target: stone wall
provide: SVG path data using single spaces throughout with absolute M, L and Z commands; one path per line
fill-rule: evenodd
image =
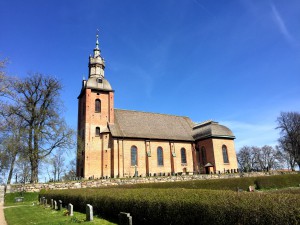
M 90 180 L 74 181 L 66 182 L 50 183 L 28 184 L 22 185 L 18 184 L 8 185 L 6 187 L 6 193 L 21 192 L 21 191 L 30 192 L 38 192 L 42 189 L 53 189 L 57 190 L 64 189 L 91 188 L 89 187 L 101 187 L 110 186 L 123 185 L 141 183 L 147 183 L 170 182 L 174 182 L 194 180 L 220 179 L 236 178 L 243 177 L 268 176 L 271 175 L 276 175 L 283 174 L 280 172 L 273 171 L 271 172 L 259 172 L 247 173 L 217 174 L 207 175 L 203 174 L 197 175 L 168 176 L 164 177 L 163 176 L 159 177 L 142 177 L 123 179 L 108 179 Z

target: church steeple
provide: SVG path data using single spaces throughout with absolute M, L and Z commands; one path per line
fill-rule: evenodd
M 94 50 L 94 57 L 100 56 L 100 52 L 101 52 L 99 48 L 99 43 L 98 38 L 99 36 L 97 31 L 96 38 L 96 46 Z
M 89 57 L 89 78 L 91 77 L 104 78 L 104 74 L 105 64 L 104 58 L 102 58 L 100 53 L 101 53 L 99 46 L 99 43 L 98 36 L 99 38 L 98 31 L 97 30 L 96 39 L 96 46 L 94 49 L 94 55 Z

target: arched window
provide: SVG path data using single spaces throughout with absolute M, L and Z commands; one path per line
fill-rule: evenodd
M 186 164 L 187 163 L 186 156 L 186 149 L 185 148 L 181 148 L 181 162 L 182 164 Z
M 200 152 L 199 147 L 196 147 L 196 159 L 198 165 L 201 161 L 200 154 Z
M 205 165 L 207 161 L 206 156 L 206 150 L 204 146 L 201 148 L 201 152 L 202 164 Z
M 131 149 L 131 166 L 133 166 L 137 165 L 137 147 L 136 146 L 132 146 Z
M 229 163 L 228 154 L 226 145 L 223 145 L 222 148 L 223 159 L 224 163 Z
M 96 99 L 95 102 L 95 112 L 101 112 L 101 103 L 100 99 Z
M 157 156 L 158 166 L 163 166 L 163 149 L 160 147 L 158 147 L 157 150 Z
M 95 136 L 99 136 L 100 134 L 100 127 L 96 127 L 95 132 Z

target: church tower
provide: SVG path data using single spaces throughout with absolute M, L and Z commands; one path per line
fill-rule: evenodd
M 77 162 L 77 169 L 76 173 L 78 177 L 90 178 L 96 178 L 110 176 L 111 169 L 111 153 L 110 136 L 108 124 L 114 124 L 114 91 L 111 87 L 110 83 L 104 77 L 105 63 L 104 59 L 101 55 L 101 52 L 99 47 L 98 34 L 96 35 L 96 45 L 93 51 L 93 56 L 89 55 L 88 72 L 88 79 L 82 81 L 82 88 L 78 98 L 78 131 Z

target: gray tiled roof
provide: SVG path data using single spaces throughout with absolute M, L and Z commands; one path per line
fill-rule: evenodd
M 212 121 L 207 121 L 200 124 L 195 125 L 193 128 L 193 136 L 195 140 L 204 139 L 212 137 L 219 137 L 231 139 L 234 139 L 235 137 L 232 131 L 227 127 L 216 122 Z
M 113 137 L 139 138 L 154 139 L 174 140 L 189 141 L 194 141 L 192 134 L 192 130 L 194 123 L 187 117 L 145 112 L 115 109 L 115 124 L 109 124 L 109 128 L 111 132 Z

